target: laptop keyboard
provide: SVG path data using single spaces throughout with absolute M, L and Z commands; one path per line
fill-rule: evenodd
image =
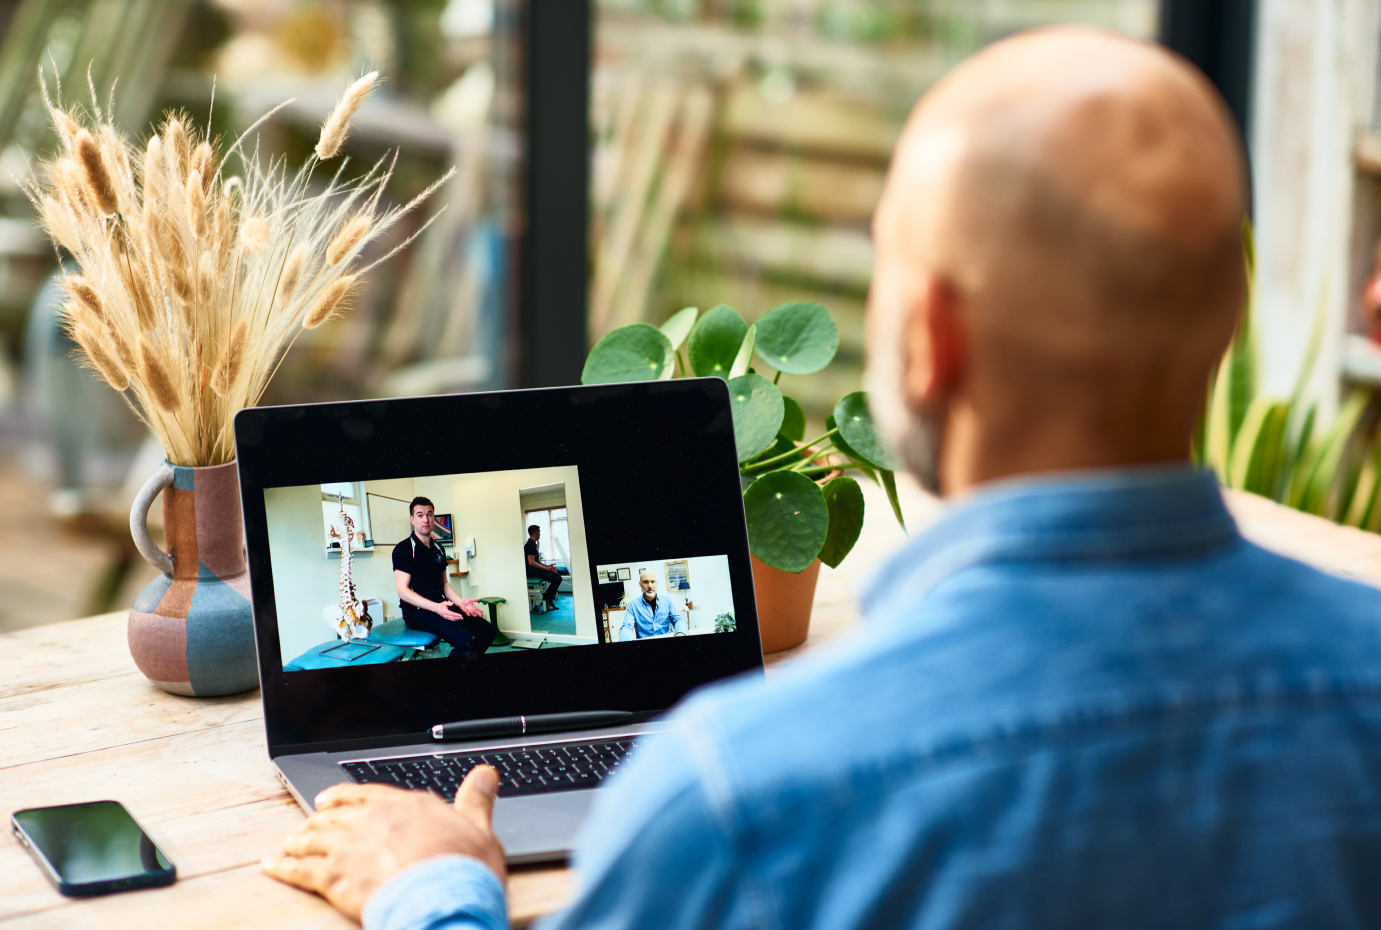
M 499 798 L 594 788 L 617 768 L 633 743 L 633 738 L 533 746 L 475 753 L 455 752 L 340 763 L 355 783 L 382 783 L 415 790 L 429 790 L 448 801 L 453 800 L 460 783 L 468 772 L 478 765 L 487 764 L 497 769 L 500 779 Z

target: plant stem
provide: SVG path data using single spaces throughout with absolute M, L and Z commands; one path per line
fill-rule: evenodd
M 799 465 L 791 465 L 788 470 L 794 470 L 799 471 L 808 466 L 835 452 L 839 451 L 832 443 L 818 452 L 811 459 L 803 459 Z
M 838 429 L 836 428 L 816 438 L 801 444 L 789 451 L 773 457 L 741 468 L 741 475 L 751 475 L 770 470 L 769 466 L 785 461 L 793 457 L 799 457 L 804 450 L 838 434 Z
M 782 373 L 779 369 L 775 376 L 773 381 L 774 385 L 778 384 Z
M 843 471 L 849 469 L 856 469 L 862 467 L 852 463 L 846 464 L 819 466 L 796 470 L 796 473 L 804 475 L 808 477 L 838 471 Z
M 685 376 L 685 371 L 679 349 L 675 352 L 676 366 L 677 374 L 683 377 Z

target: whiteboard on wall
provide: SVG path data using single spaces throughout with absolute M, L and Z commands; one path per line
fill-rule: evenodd
M 409 502 L 367 492 L 368 507 L 375 546 L 393 545 L 406 539 L 412 532 L 408 511 Z

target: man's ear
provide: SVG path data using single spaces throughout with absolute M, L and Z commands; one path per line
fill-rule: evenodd
M 960 317 L 957 291 L 947 279 L 929 274 L 920 290 L 919 298 L 909 311 L 903 331 L 905 372 L 902 378 L 907 405 L 912 408 L 933 405 L 952 392 L 962 376 L 965 364 L 966 340 Z

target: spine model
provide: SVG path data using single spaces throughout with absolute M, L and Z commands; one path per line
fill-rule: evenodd
M 323 609 L 323 619 L 340 638 L 349 640 L 366 638 L 372 626 L 372 621 L 363 602 L 358 600 L 351 572 L 354 534 L 354 523 L 341 506 L 339 530 L 335 525 L 330 528 L 330 536 L 341 541 L 341 562 L 338 603 Z

